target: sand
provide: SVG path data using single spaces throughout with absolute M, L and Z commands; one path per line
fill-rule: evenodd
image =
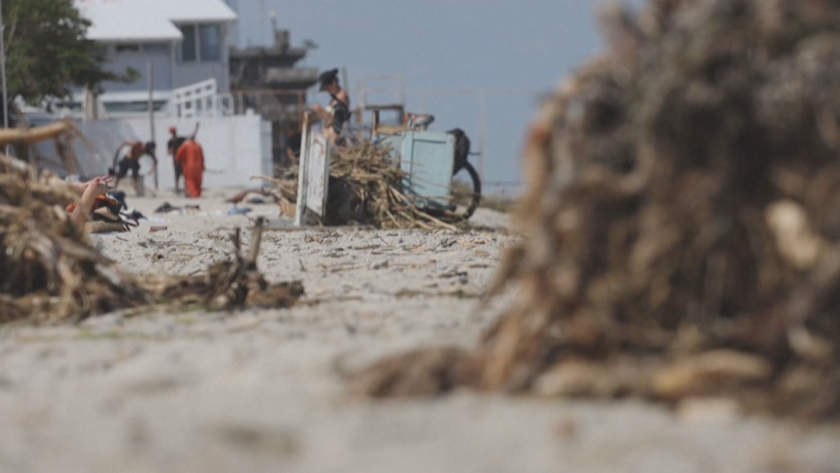
M 258 263 L 270 280 L 303 280 L 307 293 L 305 304 L 290 310 L 250 311 L 232 314 L 185 313 L 111 314 L 71 326 L 43 328 L 0 326 L 0 472 L 463 472 L 822 472 L 840 472 L 840 429 L 827 427 L 812 428 L 731 414 L 727 405 L 704 403 L 677 416 L 662 408 L 637 402 L 601 403 L 479 395 L 463 392 L 435 401 L 378 402 L 347 399 L 340 374 L 384 354 L 430 344 L 472 344 L 512 297 L 501 297 L 486 310 L 477 312 L 477 298 L 491 278 L 499 253 L 517 237 L 504 230 L 507 216 L 482 209 L 473 221 L 484 228 L 468 232 L 376 231 L 352 228 L 267 232 Z M 274 205 L 246 205 L 254 209 L 249 215 L 227 216 L 226 192 L 212 192 L 198 201 L 203 213 L 153 215 L 166 221 L 144 222 L 130 233 L 100 236 L 102 251 L 135 273 L 193 274 L 232 251 L 226 235 L 259 214 L 277 218 Z M 165 200 L 177 206 L 188 202 L 174 196 L 131 198 L 128 203 L 148 215 Z M 166 226 L 166 230 L 150 232 L 150 226 Z

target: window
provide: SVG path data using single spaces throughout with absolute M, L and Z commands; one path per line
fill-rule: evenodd
M 154 53 L 158 54 L 163 53 L 169 53 L 169 43 L 144 43 L 143 46 L 143 51 L 147 53 Z
M 191 62 L 197 60 L 196 41 L 196 29 L 194 25 L 184 25 L 179 27 L 183 35 L 183 39 L 181 47 L 181 61 L 186 62 Z
M 119 53 L 140 52 L 140 45 L 132 43 L 128 43 L 124 44 L 116 44 L 116 52 Z
M 221 58 L 221 40 L 220 27 L 217 25 L 202 25 L 199 27 L 200 37 L 200 48 L 201 60 L 209 62 L 219 61 Z

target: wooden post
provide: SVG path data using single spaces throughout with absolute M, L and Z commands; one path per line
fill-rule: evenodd
M 296 94 L 297 95 L 298 111 L 298 120 L 302 122 L 304 121 L 305 113 L 304 106 L 305 108 L 305 103 L 304 92 L 298 90 Z
M 5 27 L 3 22 L 2 9 L 2 0 L 0 0 L 0 72 L 2 72 L 2 100 L 4 109 L 3 112 L 3 127 L 8 130 L 9 124 L 8 125 L 9 118 L 8 116 L 10 108 L 8 102 L 7 81 L 6 64 L 5 41 Z M 4 153 L 9 156 L 9 145 L 6 143 Z
M 309 165 L 305 162 L 306 152 L 309 148 L 311 129 L 310 118 L 308 113 L 304 113 L 302 119 L 302 138 L 300 159 L 298 161 L 299 168 L 298 175 L 298 189 L 295 213 L 295 226 L 300 227 L 304 225 L 307 202 L 306 201 L 306 190 L 304 184 L 309 178 L 307 174 Z
M 377 134 L 378 126 L 379 128 L 380 116 L 378 110 L 373 110 L 371 120 L 371 140 L 373 140 Z
M 147 73 L 148 92 L 149 96 L 148 101 L 150 125 L 150 141 L 154 143 L 155 139 L 154 105 L 153 96 L 153 64 L 151 60 L 148 60 Z M 156 164 L 154 171 L 154 179 L 155 189 L 159 190 L 159 180 L 158 167 Z
M 480 95 L 480 119 L 479 138 L 480 154 L 478 174 L 481 180 L 485 181 L 484 167 L 485 169 L 485 151 L 486 113 L 487 109 L 486 104 L 486 90 L 482 88 Z
M 356 137 L 358 141 L 362 141 L 364 138 L 363 124 L 364 120 L 363 114 L 364 112 L 362 107 L 357 107 L 356 112 L 356 118 L 357 128 Z

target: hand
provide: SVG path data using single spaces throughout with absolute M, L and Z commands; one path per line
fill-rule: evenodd
M 103 194 L 109 190 L 109 186 L 113 179 L 112 177 L 104 176 L 100 176 L 102 177 L 97 177 L 89 181 L 84 184 L 83 197 L 87 196 L 91 196 L 95 197 Z
M 93 179 L 84 184 L 85 187 L 92 186 L 99 188 L 103 188 L 106 190 L 110 187 L 113 181 L 113 177 L 109 176 L 101 176 Z
M 153 175 L 156 169 L 156 167 L 153 167 L 148 173 L 149 176 Z

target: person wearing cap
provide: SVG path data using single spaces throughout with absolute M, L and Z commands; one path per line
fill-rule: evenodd
M 329 93 L 331 98 L 329 106 L 325 108 L 317 104 L 313 104 L 311 108 L 319 117 L 324 125 L 324 132 L 333 144 L 342 144 L 343 140 L 341 134 L 344 126 L 349 120 L 351 114 L 350 109 L 350 101 L 349 96 L 345 90 L 340 87 L 338 76 L 338 69 L 333 69 L 322 73 L 319 77 L 320 91 Z
M 180 181 L 183 174 L 183 169 L 181 165 L 176 159 L 178 151 L 188 138 L 186 137 L 177 136 L 177 130 L 174 126 L 169 128 L 169 132 L 171 137 L 167 146 L 167 154 L 172 157 L 174 166 L 175 176 L 175 190 L 177 194 L 180 194 Z M 199 123 L 196 123 L 195 130 L 191 138 L 195 140 L 199 127 Z
M 143 155 L 147 155 L 153 159 L 153 165 L 148 174 L 153 175 L 158 163 L 155 153 L 155 142 L 149 142 L 145 143 L 138 141 L 126 141 L 119 146 L 115 154 L 115 162 L 124 148 L 128 147 L 128 150 L 118 164 L 118 169 L 115 186 L 117 187 L 121 179 L 127 176 L 129 170 L 132 171 L 132 177 L 136 186 L 139 181 L 140 159 Z
M 168 142 L 167 149 L 167 154 L 172 157 L 174 166 L 175 180 L 175 190 L 177 194 L 180 194 L 180 181 L 183 174 L 182 167 L 175 158 L 176 158 L 178 149 L 181 147 L 186 140 L 186 137 L 181 137 L 177 136 L 177 131 L 176 127 L 170 127 L 169 132 L 171 137 Z

